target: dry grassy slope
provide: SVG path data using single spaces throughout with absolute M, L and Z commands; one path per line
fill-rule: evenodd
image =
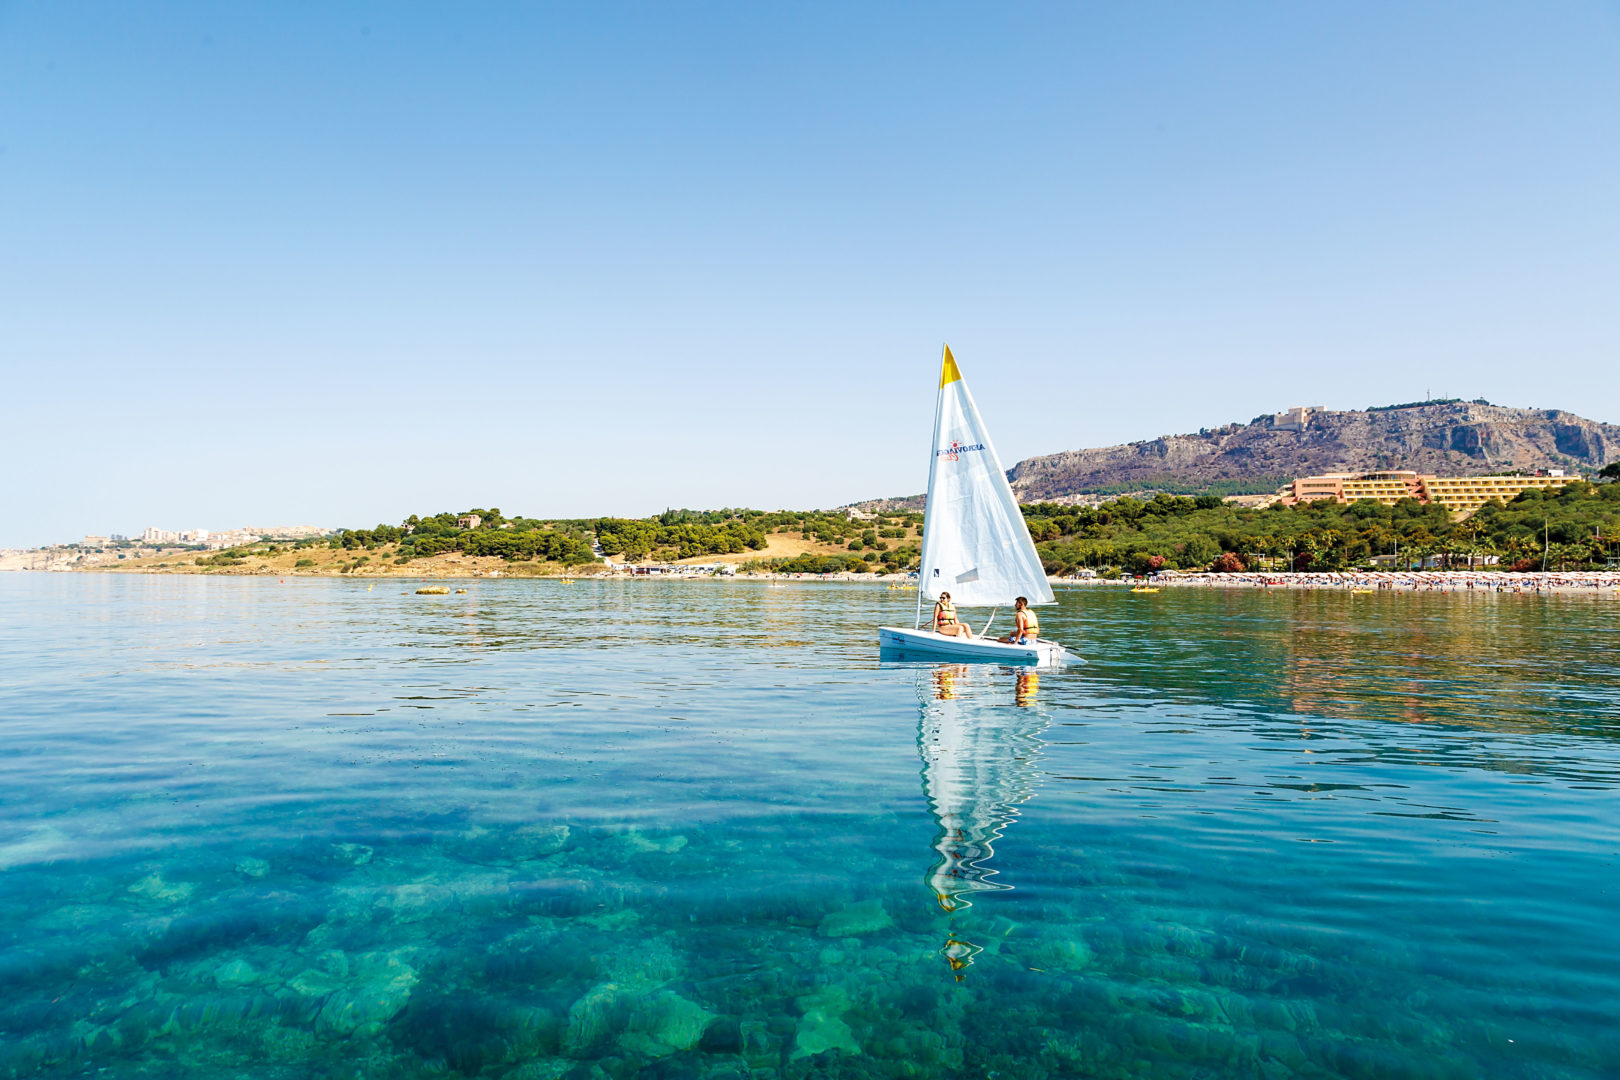
M 405 578 L 486 576 L 494 570 L 504 576 L 572 573 L 576 575 L 593 573 L 590 565 L 570 571 L 556 563 L 509 563 L 498 557 L 470 557 L 456 551 L 413 560 L 400 566 L 393 562 L 395 547 L 389 544 L 374 551 L 331 549 L 323 545 L 298 551 L 289 550 L 268 557 L 250 556 L 234 567 L 196 565 L 197 553 L 128 560 L 94 567 L 99 570 L 240 575 L 391 577 Z M 297 567 L 300 560 L 313 560 L 313 566 Z M 356 565 L 361 557 L 368 561 Z
M 402 578 L 486 576 L 495 571 L 502 576 L 531 576 L 540 575 L 585 576 L 607 570 L 602 564 L 567 567 L 554 563 L 509 563 L 499 557 L 472 557 L 455 551 L 416 559 L 400 566 L 392 562 L 398 545 L 385 545 L 373 551 L 332 549 L 322 545 L 297 551 L 289 550 L 269 557 L 249 556 L 238 566 L 198 566 L 195 561 L 201 553 L 189 552 L 105 562 L 92 568 L 100 570 L 208 574 L 306 576 L 398 577 Z M 687 564 L 740 563 L 806 554 L 851 554 L 844 545 L 827 545 L 815 540 L 804 540 L 798 532 L 768 534 L 766 549 L 736 554 L 703 556 L 680 561 Z M 917 543 L 915 536 L 890 544 Z M 297 567 L 300 560 L 313 560 L 313 566 Z
M 825 544 L 815 539 L 805 540 L 799 532 L 780 533 L 772 532 L 767 534 L 767 544 L 763 550 L 721 555 L 707 555 L 677 561 L 681 564 L 699 565 L 720 563 L 725 564 L 740 565 L 753 561 L 797 556 L 802 554 L 823 555 L 853 555 L 844 544 Z M 888 540 L 891 546 L 918 542 L 914 535 L 905 540 Z
M 1188 483 L 1259 481 L 1325 472 L 1400 468 L 1445 475 L 1465 475 L 1547 467 L 1594 469 L 1620 458 L 1620 426 L 1592 421 L 1562 410 L 1538 410 L 1462 403 L 1375 411 L 1326 411 L 1314 413 L 1305 431 L 1277 430 L 1271 417 L 1198 434 L 1169 436 L 1124 445 L 1066 452 L 1023 460 L 1009 472 L 1019 499 L 1028 502 L 1128 485 L 1150 490 L 1167 477 Z M 918 507 L 921 496 L 856 504 L 863 509 Z

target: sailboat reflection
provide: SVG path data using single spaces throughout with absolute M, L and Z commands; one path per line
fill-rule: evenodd
M 1038 763 L 1045 746 L 1040 737 L 1050 721 L 1038 708 L 1039 674 L 1027 668 L 1013 672 L 956 664 L 933 669 L 931 692 L 919 687 L 922 704 L 918 741 L 925 795 L 939 827 L 933 847 L 937 855 L 926 881 L 941 908 L 950 916 L 971 907 L 973 894 L 1013 887 L 993 880 L 998 872 L 990 866 L 995 844 L 1019 814 L 1016 808 L 1034 794 L 1040 775 Z M 961 936 L 953 919 L 943 953 L 959 982 L 981 948 Z M 1008 677 L 1012 678 L 1012 709 L 1005 695 Z

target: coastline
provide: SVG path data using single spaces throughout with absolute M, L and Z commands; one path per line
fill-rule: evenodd
M 1481 592 L 1519 594 L 1559 593 L 1620 596 L 1620 571 L 1567 571 L 1529 572 L 1452 570 L 1448 571 L 1364 572 L 1181 573 L 1155 576 L 1150 582 L 1155 587 L 1323 590 L 1354 591 L 1381 593 L 1402 592 Z M 1122 580 L 1120 584 L 1141 584 Z
M 663 565 L 641 574 L 622 564 L 566 568 L 553 564 L 510 564 L 499 558 L 450 555 L 403 565 L 364 565 L 343 572 L 331 567 L 293 569 L 268 566 L 211 567 L 190 565 L 159 567 L 132 565 L 92 565 L 72 568 L 75 573 L 160 574 L 301 578 L 335 578 L 412 581 L 518 578 L 561 580 L 664 580 L 781 583 L 849 582 L 886 583 L 899 591 L 913 580 L 901 575 L 842 571 L 828 574 L 753 572 L 722 573 L 707 566 Z M 1453 570 L 1449 571 L 1357 572 L 1173 573 L 1147 579 L 1049 578 L 1050 585 L 1058 589 L 1122 587 L 1319 590 L 1381 593 L 1454 592 L 1620 596 L 1620 571 L 1566 571 L 1530 572 Z

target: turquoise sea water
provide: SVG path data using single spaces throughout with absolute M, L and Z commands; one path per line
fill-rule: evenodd
M 0 586 L 0 1077 L 516 1077 L 1612 1077 L 1620 1074 L 1620 607 L 1615 598 L 1081 590 L 1041 616 L 1049 633 L 1078 645 L 1091 663 L 1058 673 L 879 662 L 872 628 L 910 620 L 915 595 L 859 585 L 474 581 L 465 595 L 418 597 L 397 582 L 12 574 Z

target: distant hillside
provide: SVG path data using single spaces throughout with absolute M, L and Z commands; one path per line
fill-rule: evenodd
M 1480 402 L 1436 401 L 1356 411 L 1296 409 L 1239 424 L 1117 446 L 1062 452 L 1021 461 L 1008 474 L 1021 501 L 1034 502 L 1076 495 L 1150 490 L 1229 493 L 1269 491 L 1296 476 L 1326 472 L 1408 469 L 1445 475 L 1468 475 L 1551 467 L 1592 470 L 1620 458 L 1620 426 L 1595 422 L 1565 411 L 1509 408 Z M 875 501 L 895 508 L 921 501 L 916 498 Z

